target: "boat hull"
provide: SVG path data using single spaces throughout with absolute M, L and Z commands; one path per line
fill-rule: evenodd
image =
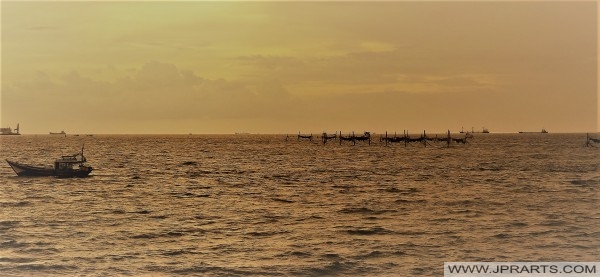
M 92 167 L 84 166 L 78 168 L 65 170 L 55 170 L 54 168 L 44 167 L 39 167 L 21 164 L 13 161 L 6 160 L 7 162 L 15 172 L 18 176 L 39 177 L 59 177 L 63 178 L 78 177 L 85 177 L 89 175 L 92 171 Z

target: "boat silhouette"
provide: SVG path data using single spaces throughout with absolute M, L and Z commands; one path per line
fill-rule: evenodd
M 85 165 L 86 159 L 83 153 L 83 146 L 81 152 L 81 153 L 70 155 L 62 156 L 54 161 L 54 167 L 43 167 L 28 165 L 6 159 L 7 162 L 19 177 L 20 176 L 41 177 L 50 176 L 66 178 L 71 177 L 85 177 L 89 175 L 93 169 L 91 166 Z
M 5 128 L 0 128 L 0 135 L 20 135 L 19 128 L 19 124 L 17 124 L 17 128 L 15 129 L 14 130 L 9 127 Z

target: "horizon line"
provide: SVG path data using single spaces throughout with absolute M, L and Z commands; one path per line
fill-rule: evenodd
M 22 133 L 10 135 L 4 135 L 0 134 L 0 136 L 38 135 L 58 137 L 65 136 L 81 136 L 104 135 L 295 135 L 300 134 L 304 135 L 309 134 L 319 135 L 325 133 L 322 131 L 317 132 L 292 132 L 284 133 L 254 132 L 242 132 L 220 133 L 195 133 L 191 132 L 187 133 L 72 133 L 60 134 L 38 133 Z M 496 134 L 518 134 L 522 132 L 524 134 L 542 134 L 542 131 L 509 131 L 511 132 L 502 131 L 485 133 L 479 132 L 470 132 L 466 131 L 462 133 L 491 135 Z M 596 133 L 600 133 L 600 131 L 572 131 L 568 132 L 560 131 L 555 132 L 549 132 L 545 134 L 577 134 Z M 436 131 L 428 132 L 424 130 L 427 134 L 446 134 L 447 131 L 440 132 Z M 386 131 L 380 132 L 366 131 L 373 134 L 384 135 Z M 409 131 L 408 134 L 421 134 L 424 132 L 413 132 Z M 455 132 L 450 131 L 451 134 L 463 134 L 459 131 Z M 398 131 L 391 132 L 387 130 L 388 135 L 394 133 L 398 134 Z M 325 132 L 328 134 L 340 133 L 338 132 Z M 340 132 L 343 134 L 350 134 L 353 132 Z M 364 133 L 359 131 L 353 133 L 358 134 Z

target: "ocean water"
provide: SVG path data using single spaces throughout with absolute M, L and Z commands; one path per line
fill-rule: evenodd
M 70 179 L 18 177 L 3 160 L 0 169 L 0 274 L 4 276 L 442 276 L 444 261 L 598 261 L 600 256 L 600 147 L 585 147 L 586 134 L 476 134 L 469 144 L 446 148 L 444 143 L 384 145 L 375 136 L 372 145 L 330 142 L 285 140 L 285 135 L 119 135 L 69 136 L 29 135 L 0 137 L 0 157 L 32 164 L 51 164 L 55 157 L 78 152 L 84 143 L 88 163 L 95 168 L 90 178 Z

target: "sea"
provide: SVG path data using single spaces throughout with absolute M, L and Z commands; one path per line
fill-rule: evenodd
M 443 142 L 386 144 L 379 140 L 381 134 L 373 134 L 371 142 L 345 142 L 298 139 L 296 135 L 123 135 L 63 136 L 41 135 L 0 136 L 0 276 L 443 276 L 443 262 L 591 262 L 600 261 L 600 145 L 586 146 L 586 134 L 492 134 L 477 134 L 465 144 L 447 144 Z M 50 165 L 58 157 L 80 152 L 83 146 L 88 163 L 94 168 L 89 178 L 18 177 L 3 159 L 36 165 Z

